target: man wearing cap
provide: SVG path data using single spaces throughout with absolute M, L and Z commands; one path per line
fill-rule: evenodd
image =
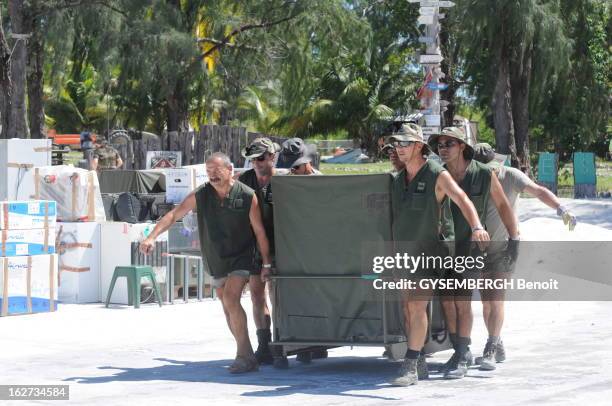
M 495 151 L 488 143 L 481 143 L 474 146 L 474 159 L 489 166 L 495 173 L 510 204 L 516 217 L 520 193 L 526 192 L 538 199 L 548 206 L 554 209 L 571 231 L 576 226 L 576 217 L 564 207 L 553 193 L 544 187 L 538 185 L 520 170 L 512 167 L 508 167 L 495 160 Z M 482 370 L 492 370 L 496 368 L 495 363 L 504 361 L 506 357 L 505 350 L 500 336 L 504 318 L 504 293 L 503 289 L 492 291 L 481 291 L 481 295 L 483 307 L 483 317 L 489 336 L 481 358 L 476 360 Z M 499 215 L 489 198 L 485 222 L 486 227 L 491 236 L 492 244 L 487 251 L 487 266 L 488 276 L 494 279 L 500 279 L 512 272 L 515 262 L 513 256 L 517 254 L 512 251 L 512 247 L 507 247 L 508 233 Z
M 388 156 L 393 168 L 389 173 L 395 174 L 399 173 L 403 169 L 405 168 L 405 164 L 400 160 L 394 147 L 389 142 L 389 137 L 381 137 L 379 140 L 379 145 L 380 151 L 384 154 Z
M 287 139 L 283 142 L 281 148 L 276 165 L 277 168 L 284 168 L 288 169 L 292 168 L 293 163 L 299 158 L 308 155 L 308 149 L 306 145 L 302 139 L 297 137 Z
M 456 127 L 446 127 L 438 134 L 431 136 L 428 142 L 433 151 L 439 155 L 451 175 L 474 204 L 481 222 L 484 223 L 490 196 L 511 239 L 518 240 L 519 236 L 518 224 L 511 207 L 495 174 L 485 165 L 472 159 L 474 154 L 472 146 L 468 144 L 466 135 L 463 129 Z M 471 290 L 455 290 L 452 295 L 442 295 L 442 303 L 455 353 L 443 368 L 446 378 L 452 379 L 463 378 L 467 372 L 467 367 L 472 361 L 469 349 L 473 318 L 471 307 Z M 456 255 L 466 257 L 471 255 L 471 244 L 473 232 L 483 227 L 475 227 L 469 223 L 456 204 L 450 203 L 454 227 Z M 474 277 L 474 273 L 468 271 L 461 273 L 451 271 L 450 278 L 467 279 Z
M 258 345 L 255 355 L 260 364 L 273 364 L 273 357 L 268 345 L 271 340 L 271 319 L 266 297 L 266 283 L 265 279 L 271 270 L 274 256 L 274 235 L 273 202 L 271 183 L 272 176 L 279 174 L 275 168 L 276 156 L 280 149 L 279 145 L 267 138 L 257 138 L 242 151 L 242 155 L 253 164 L 253 168 L 240 175 L 239 181 L 253 189 L 258 199 L 260 212 L 266 235 L 269 241 L 271 261 L 262 263 L 262 257 L 258 251 L 254 250 L 254 260 L 256 264 L 253 268 L 249 282 L 249 288 L 253 305 L 253 314 L 257 329 Z
M 389 137 L 389 142 L 395 149 L 400 160 L 406 166 L 393 178 L 392 190 L 393 240 L 399 243 L 406 243 L 410 255 L 415 256 L 436 254 L 440 252 L 439 240 L 442 206 L 448 202 L 447 196 L 458 206 L 472 228 L 471 238 L 476 241 L 486 241 L 490 238 L 482 226 L 476 210 L 469 198 L 450 176 L 447 170 L 435 161 L 426 159 L 431 150 L 423 138 L 422 129 L 416 124 L 409 123 L 402 125 L 398 132 Z M 425 289 L 413 289 L 405 292 L 403 307 L 408 338 L 408 349 L 398 377 L 392 383 L 399 386 L 409 386 L 417 383 L 419 379 L 426 379 L 428 374 L 422 349 L 426 340 L 428 320 L 426 309 L 433 292 Z M 427 271 L 429 277 L 436 277 L 433 273 Z M 422 274 L 415 276 L 426 277 Z
M 291 174 L 296 175 L 321 175 L 323 174 L 312 166 L 312 159 L 307 156 L 302 156 L 293 162 L 291 169 Z
M 120 168 L 124 164 L 117 150 L 110 145 L 107 140 L 101 139 L 95 143 L 96 148 L 93 154 L 93 158 L 91 164 L 91 169 L 96 171 L 103 170 L 116 169 Z
M 224 153 L 214 153 L 206 162 L 206 169 L 209 181 L 189 194 L 180 205 L 168 213 L 159 221 L 151 233 L 140 245 L 140 250 L 145 254 L 154 249 L 156 238 L 189 212 L 197 209 L 197 220 L 202 253 L 205 257 L 214 279 L 214 286 L 223 308 L 229 328 L 237 343 L 237 354 L 234 362 L 228 370 L 232 373 L 241 373 L 257 371 L 260 364 L 255 357 L 248 335 L 247 318 L 240 302 L 243 290 L 249 280 L 252 267 L 254 245 L 258 245 L 264 264 L 270 264 L 269 247 L 262 220 L 257 197 L 251 188 L 232 178 L 233 167 L 229 158 Z

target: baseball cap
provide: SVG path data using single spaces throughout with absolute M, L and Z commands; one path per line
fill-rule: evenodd
M 262 138 L 257 138 L 248 146 L 242 150 L 242 156 L 249 160 L 256 158 L 262 155 L 267 152 L 270 153 L 275 153 L 280 151 L 280 146 L 272 141 L 268 138 Z

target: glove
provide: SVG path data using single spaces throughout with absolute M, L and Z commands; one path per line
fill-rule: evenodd
M 577 223 L 577 221 L 576 216 L 571 213 L 568 209 L 563 206 L 560 206 L 557 210 L 557 215 L 559 215 L 562 219 L 564 223 L 564 225 L 568 226 L 569 230 L 569 231 L 573 231 Z
M 519 246 L 520 242 L 518 239 L 514 240 L 509 238 L 507 246 L 507 253 L 508 261 L 510 266 L 516 263 L 519 255 Z

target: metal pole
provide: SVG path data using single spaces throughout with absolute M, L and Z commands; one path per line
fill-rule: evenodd
M 188 302 L 189 277 L 188 257 L 187 256 L 183 256 L 183 298 L 184 302 Z
M 197 297 L 198 301 L 201 301 L 203 297 L 203 273 L 202 260 L 199 258 L 197 258 Z

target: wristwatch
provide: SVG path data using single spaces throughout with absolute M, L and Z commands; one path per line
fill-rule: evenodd
M 484 230 L 485 229 L 481 226 L 475 226 L 474 228 L 473 226 L 471 230 L 472 232 L 473 233 L 480 230 Z
M 269 269 L 272 268 L 272 264 L 263 264 L 262 267 L 263 268 Z

